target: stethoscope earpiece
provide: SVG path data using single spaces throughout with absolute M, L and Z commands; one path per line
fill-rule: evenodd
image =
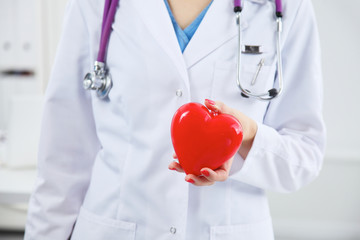
M 269 90 L 268 89 L 268 94 L 265 94 L 262 96 L 257 97 L 258 99 L 263 100 L 271 100 L 278 96 L 279 93 L 277 89 L 273 88 Z M 241 91 L 241 96 L 245 98 L 250 98 L 252 96 L 250 91 L 246 89 L 243 91 Z
M 249 98 L 250 97 L 246 95 L 242 92 L 241 91 L 241 96 L 245 98 Z
M 269 92 L 269 96 L 272 98 L 275 98 L 279 93 L 277 89 L 273 88 L 268 91 Z

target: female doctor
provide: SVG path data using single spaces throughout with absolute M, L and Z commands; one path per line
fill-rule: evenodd
M 267 240 L 274 238 L 265 190 L 292 192 L 309 183 L 320 173 L 324 149 L 325 133 L 322 117 L 322 81 L 319 44 L 314 15 L 310 0 L 283 0 L 283 26 L 280 43 L 282 62 L 283 92 L 270 101 L 242 96 L 237 85 L 238 29 L 233 0 L 168 0 L 120 0 L 115 16 L 106 55 L 106 66 L 113 80 L 113 85 L 106 99 L 100 99 L 94 91 L 83 89 L 83 76 L 92 69 L 98 53 L 104 5 L 104 0 L 69 0 L 63 33 L 46 95 L 39 156 L 39 171 L 35 191 L 31 197 L 25 239 L 126 240 L 197 239 L 228 240 L 232 239 Z M 183 175 L 181 166 L 172 159 L 173 151 L 170 134 L 171 117 L 179 107 L 188 102 L 201 102 L 213 110 L 234 115 L 242 123 L 244 130 L 244 141 L 238 152 L 222 166 L 214 171 L 204 168 L 201 176 Z M 271 88 L 278 89 L 280 76 L 276 43 L 275 2 L 270 0 L 243 0 L 241 26 L 242 44 L 240 80 L 243 86 L 257 93 L 267 92 Z

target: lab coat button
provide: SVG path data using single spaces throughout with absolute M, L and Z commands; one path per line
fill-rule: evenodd
M 182 94 L 182 90 L 178 89 L 177 91 L 176 89 L 176 96 L 181 97 L 183 93 Z
M 171 227 L 170 229 L 170 233 L 173 234 L 177 233 L 176 232 L 176 228 L 175 227 Z

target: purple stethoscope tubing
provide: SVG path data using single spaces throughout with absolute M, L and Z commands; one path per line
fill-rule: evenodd
M 83 85 L 84 89 L 89 90 L 95 90 L 98 98 L 102 99 L 106 99 L 112 87 L 112 80 L 110 75 L 107 70 L 105 63 L 105 57 L 110 36 L 112 23 L 113 23 L 119 0 L 105 0 L 104 7 L 102 24 L 99 50 L 98 54 L 97 59 L 94 64 L 94 71 L 86 74 L 83 81 Z
M 283 8 L 282 10 L 282 0 L 275 0 L 276 10 L 276 12 L 277 14 L 281 14 L 282 17 Z
M 113 22 L 117 8 L 119 1 L 120 0 L 105 0 L 104 12 L 103 16 L 102 29 L 101 34 L 100 45 L 97 60 L 99 62 L 105 63 L 105 57 L 107 46 L 109 39 L 111 31 L 111 26 Z

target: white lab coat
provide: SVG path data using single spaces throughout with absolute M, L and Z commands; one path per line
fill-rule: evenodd
M 113 239 L 130 240 L 195 239 L 228 240 L 232 239 L 263 240 L 273 239 L 273 231 L 265 190 L 292 192 L 313 180 L 321 170 L 325 138 L 325 132 L 322 117 L 322 81 L 319 44 L 314 15 L 310 0 L 284 0 L 284 27 L 282 36 L 284 91 L 281 96 L 271 102 L 242 98 L 236 84 L 237 31 L 232 0 L 214 0 L 202 22 L 182 55 L 171 22 L 163 0 L 120 0 L 108 48 L 107 64 L 113 80 L 113 87 L 107 101 L 99 100 L 93 91 L 83 91 L 82 81 L 85 74 L 92 69 L 98 48 L 104 0 L 71 0 L 68 6 L 62 38 L 46 95 L 39 156 L 39 173 L 35 190 L 30 203 L 25 239 L 70 239 L 78 240 Z M 206 187 L 197 187 L 185 182 L 183 174 L 168 170 L 167 166 L 172 160 L 173 149 L 170 136 L 170 125 L 173 114 L 182 105 L 191 101 L 203 103 L 205 98 L 222 101 L 226 104 L 243 112 L 258 123 L 258 130 L 252 148 L 245 161 L 237 154 L 228 180 Z M 267 0 L 245 0 L 243 14 L 243 42 L 248 45 L 261 45 L 265 53 L 257 55 L 242 54 L 242 79 L 244 85 L 258 92 L 263 92 L 277 85 L 275 36 L 274 2 Z M 254 86 L 249 85 L 262 57 L 265 63 Z

